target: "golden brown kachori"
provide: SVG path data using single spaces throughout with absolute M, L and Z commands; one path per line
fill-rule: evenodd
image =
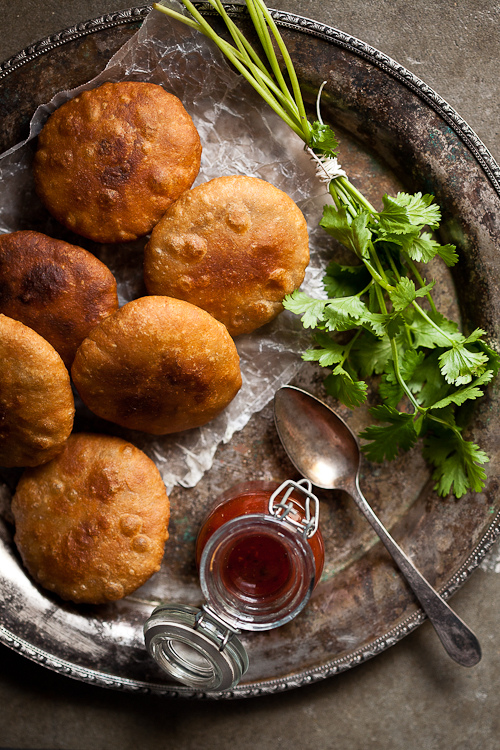
M 264 180 L 245 176 L 224 176 L 206 182 L 184 193 L 168 210 L 153 230 L 145 251 L 144 273 L 146 288 L 150 294 L 163 294 L 185 300 L 201 307 L 225 324 L 231 336 L 248 333 L 270 321 L 281 312 L 283 298 L 301 285 L 309 258 L 308 233 L 304 216 L 294 201 L 285 193 Z
M 89 334 L 77 351 L 71 372 L 75 386 L 87 407 L 100 417 L 128 428 L 154 434 L 173 433 L 200 426 L 217 416 L 235 396 L 242 383 L 237 350 L 225 326 L 205 311 L 187 302 L 163 296 L 148 296 L 131 301 L 107 318 Z
M 79 344 L 102 319 L 118 308 L 116 282 L 108 267 L 89 252 L 79 247 L 35 231 L 19 231 L 0 235 L 0 312 L 23 323 L 34 330 L 51 343 L 69 369 Z
M 168 537 L 169 502 L 162 478 L 153 461 L 131 443 L 116 437 L 76 432 L 71 436 L 58 456 L 43 467 L 25 470 L 18 484 L 12 505 L 16 528 L 15 541 L 24 563 L 33 578 L 43 586 L 67 601 L 98 604 L 120 599 L 135 590 L 160 568 L 165 542 Z
M 51 345 L 37 333 L 20 322 L 0 313 L 0 465 L 6 467 L 36 466 L 48 461 L 61 451 L 72 430 L 75 410 L 69 374 L 60 356 Z
M 58 221 L 71 230 L 95 241 L 112 243 L 133 240 L 149 232 L 172 202 L 185 190 L 191 186 L 200 168 L 201 146 L 198 133 L 190 116 L 179 99 L 153 83 L 125 81 L 105 84 L 84 92 L 65 103 L 50 116 L 40 133 L 34 163 L 34 177 L 38 194 L 49 211 Z

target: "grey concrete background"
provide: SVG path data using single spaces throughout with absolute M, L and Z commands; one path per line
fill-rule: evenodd
M 483 661 L 471 671 L 457 666 L 446 657 L 428 623 L 388 651 L 354 670 L 314 685 L 272 697 L 230 702 L 193 702 L 123 694 L 76 683 L 45 670 L 1 646 L 0 651 L 0 747 L 60 750 L 146 750 L 164 748 L 223 750 L 275 750 L 292 746 L 302 750 L 439 750 L 500 749 L 500 612 L 500 576 L 495 567 L 499 547 L 453 599 L 453 606 L 475 630 L 483 645 Z M 370 43 L 412 71 L 444 97 L 467 121 L 500 162 L 500 70 L 500 3 L 492 0 L 412 0 L 342 0 L 275 0 L 272 6 L 325 22 Z M 126 7 L 124 0 L 16 0 L 1 0 L 0 59 L 5 59 L 26 46 L 75 23 Z

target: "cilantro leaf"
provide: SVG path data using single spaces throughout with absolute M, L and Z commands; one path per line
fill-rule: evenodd
M 500 368 L 500 355 L 490 347 L 482 340 L 479 340 L 478 343 L 480 350 L 484 352 L 488 358 L 488 368 L 492 370 L 494 377 L 497 375 Z
M 448 383 L 452 383 L 458 386 L 471 382 L 473 376 L 482 374 L 488 361 L 487 355 L 483 352 L 473 352 L 465 347 L 466 339 L 464 342 L 454 341 L 451 348 L 444 352 L 439 357 L 439 362 L 442 374 Z
M 351 221 L 346 209 L 342 207 L 337 210 L 333 205 L 326 205 L 323 210 L 323 217 L 319 224 L 328 233 L 361 258 L 369 256 L 369 247 L 371 240 L 371 232 L 367 227 L 369 215 L 366 211 L 361 212 Z
M 446 318 L 442 314 L 431 311 L 427 313 L 428 317 L 432 320 L 435 325 L 433 325 L 424 318 L 417 314 L 413 316 L 409 323 L 411 329 L 414 336 L 414 347 L 417 349 L 421 347 L 432 349 L 436 347 L 449 347 L 450 343 L 450 338 L 452 339 L 458 335 L 458 327 L 456 323 Z
M 380 395 L 386 404 L 395 408 L 400 402 L 404 395 L 404 390 L 397 378 L 393 362 L 389 362 L 386 369 L 386 373 L 381 382 L 379 388 Z M 402 378 L 411 389 L 410 382 L 415 386 L 414 374 L 425 358 L 424 352 L 417 352 L 413 349 L 407 349 L 403 355 L 399 362 L 399 371 Z
M 356 323 L 362 319 L 366 311 L 366 305 L 356 296 L 338 298 L 333 300 L 329 299 L 324 307 L 323 316 L 324 323 L 328 330 L 349 330 Z
M 371 278 L 369 273 L 364 265 L 349 266 L 341 265 L 332 261 L 327 267 L 325 276 L 323 280 L 324 287 L 328 297 L 352 296 L 364 290 L 368 284 Z
M 325 379 L 324 384 L 327 393 L 350 408 L 354 408 L 360 405 L 366 400 L 367 384 L 363 381 L 355 381 L 341 365 L 337 365 L 331 374 Z
M 414 226 L 421 227 L 428 225 L 434 227 L 438 226 L 441 216 L 439 206 L 432 204 L 433 196 L 419 193 L 412 195 L 405 193 L 399 193 L 395 198 L 385 195 L 383 197 L 384 210 L 378 214 L 381 229 L 386 233 L 403 234 L 409 233 L 414 234 Z
M 403 249 L 412 260 L 419 262 L 427 263 L 437 255 L 441 257 L 447 266 L 451 267 L 459 260 L 454 245 L 441 245 L 431 237 L 430 233 L 424 233 L 409 239 L 409 241 L 403 244 Z
M 304 328 L 315 328 L 323 319 L 323 313 L 327 300 L 315 299 L 296 289 L 291 295 L 287 295 L 283 302 L 284 308 L 298 315 L 302 315 L 301 320 Z
M 414 232 L 405 206 L 400 204 L 397 200 L 387 195 L 383 195 L 383 201 L 384 207 L 383 211 L 378 214 L 379 226 L 384 233 L 393 234 L 403 234 L 409 231 Z
M 486 454 L 474 442 L 466 441 L 458 434 L 454 432 L 444 440 L 442 435 L 429 435 L 424 440 L 423 456 L 435 467 L 433 478 L 436 482 L 434 489 L 442 496 L 446 496 L 451 492 L 458 498 L 462 497 L 469 488 L 478 493 L 483 487 L 486 479 L 486 472 L 481 466 L 489 460 Z
M 370 425 L 360 434 L 360 438 L 368 440 L 372 442 L 363 446 L 362 450 L 370 460 L 378 462 L 394 459 L 399 452 L 408 450 L 416 443 L 418 436 L 414 424 L 414 415 L 401 412 L 388 405 L 380 405 L 369 410 L 374 418 L 388 424 L 382 425 Z
M 388 225 L 386 221 L 383 226 L 379 225 L 378 230 L 377 248 L 382 247 L 386 248 L 396 246 L 398 250 L 402 250 L 405 252 L 411 247 L 415 239 L 419 237 L 421 231 L 420 227 L 409 224 L 404 225 L 404 231 L 402 231 L 402 227 L 398 226 L 398 231 L 388 231 Z
M 471 343 L 479 341 L 482 337 L 486 335 L 486 333 L 483 329 L 479 328 L 476 328 L 464 341 L 464 343 Z
M 404 309 L 416 299 L 416 298 L 425 296 L 430 291 L 434 285 L 434 282 L 431 283 L 417 290 L 413 281 L 409 278 L 405 276 L 396 284 L 393 291 L 389 291 L 389 296 L 393 305 L 394 309 L 400 311 Z
M 425 358 L 425 355 L 423 351 L 418 352 L 414 349 L 407 349 L 402 358 L 399 366 L 401 375 L 405 381 L 410 381 L 414 376 L 416 371 L 422 364 Z
M 383 337 L 387 332 L 387 327 L 392 317 L 390 314 L 374 313 L 367 311 L 363 317 L 363 322 L 364 326 L 368 325 L 377 337 Z
M 417 397 L 418 403 L 426 408 L 430 407 L 448 394 L 450 387 L 446 382 L 440 371 L 438 359 L 441 350 L 434 350 L 422 359 L 422 360 L 416 367 L 412 374 L 406 379 L 407 384 L 410 389 Z
M 358 372 L 365 377 L 382 373 L 385 369 L 388 363 L 392 358 L 392 351 L 391 342 L 388 336 L 384 335 L 382 338 L 378 338 L 366 331 L 356 341 L 352 346 L 350 360 L 353 365 Z
M 404 396 L 404 390 L 395 377 L 393 373 L 386 373 L 381 379 L 379 387 L 379 393 L 381 398 L 385 405 L 396 408 L 403 398 Z
M 446 407 L 451 404 L 459 406 L 468 400 L 474 400 L 483 396 L 483 392 L 480 387 L 490 382 L 494 376 L 494 372 L 491 370 L 487 370 L 481 375 L 471 384 L 461 388 L 442 399 L 432 404 L 432 409 L 441 409 Z
M 318 332 L 315 336 L 315 342 L 319 348 L 306 350 L 302 356 L 303 361 L 317 361 L 321 367 L 329 367 L 335 364 L 342 362 L 344 358 L 344 351 L 345 347 L 334 341 L 329 334 L 322 332 Z
M 311 148 L 331 157 L 337 156 L 338 143 L 331 127 L 322 123 L 316 121 L 311 124 L 311 132 L 309 144 Z
M 356 296 L 325 300 L 312 298 L 298 290 L 284 298 L 283 307 L 296 314 L 302 315 L 301 320 L 304 328 L 314 328 L 323 325 L 330 331 L 344 331 L 354 328 L 363 317 L 366 311 L 366 305 Z

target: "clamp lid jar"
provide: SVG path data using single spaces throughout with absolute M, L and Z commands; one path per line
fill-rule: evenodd
M 145 625 L 145 638 L 148 651 L 164 670 L 184 684 L 206 690 L 223 690 L 235 687 L 248 667 L 248 659 L 243 645 L 236 635 L 241 631 L 261 631 L 276 628 L 290 621 L 305 607 L 321 574 L 324 560 L 323 541 L 318 527 L 319 503 L 308 480 L 289 481 L 282 484 L 254 481 L 237 485 L 221 495 L 203 523 L 197 539 L 196 554 L 201 586 L 206 602 L 201 609 L 179 605 L 163 605 L 155 610 Z

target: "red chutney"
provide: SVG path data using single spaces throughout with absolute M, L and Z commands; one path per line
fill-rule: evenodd
M 253 598 L 272 596 L 274 592 L 278 593 L 287 583 L 290 577 L 292 563 L 286 549 L 273 534 L 267 534 L 261 528 L 249 533 L 242 539 L 237 540 L 225 558 L 226 564 L 221 574 L 225 585 Z M 271 482 L 256 481 L 239 484 L 230 489 L 221 496 L 207 517 L 199 533 L 196 548 L 196 562 L 199 567 L 202 552 L 207 542 L 218 529 L 233 519 L 252 514 L 269 515 L 269 501 L 271 494 L 281 485 Z M 313 553 L 315 566 L 315 586 L 320 579 L 324 563 L 324 542 L 319 528 L 307 541 Z M 305 517 L 303 502 L 294 491 L 287 500 L 293 503 L 294 509 L 290 515 L 295 521 L 302 521 Z
M 290 579 L 292 563 L 285 547 L 272 536 L 262 533 L 255 533 L 247 536 L 234 544 L 227 555 L 226 564 L 222 572 L 222 579 L 226 588 L 242 595 L 256 599 L 264 598 L 268 599 L 282 591 Z

